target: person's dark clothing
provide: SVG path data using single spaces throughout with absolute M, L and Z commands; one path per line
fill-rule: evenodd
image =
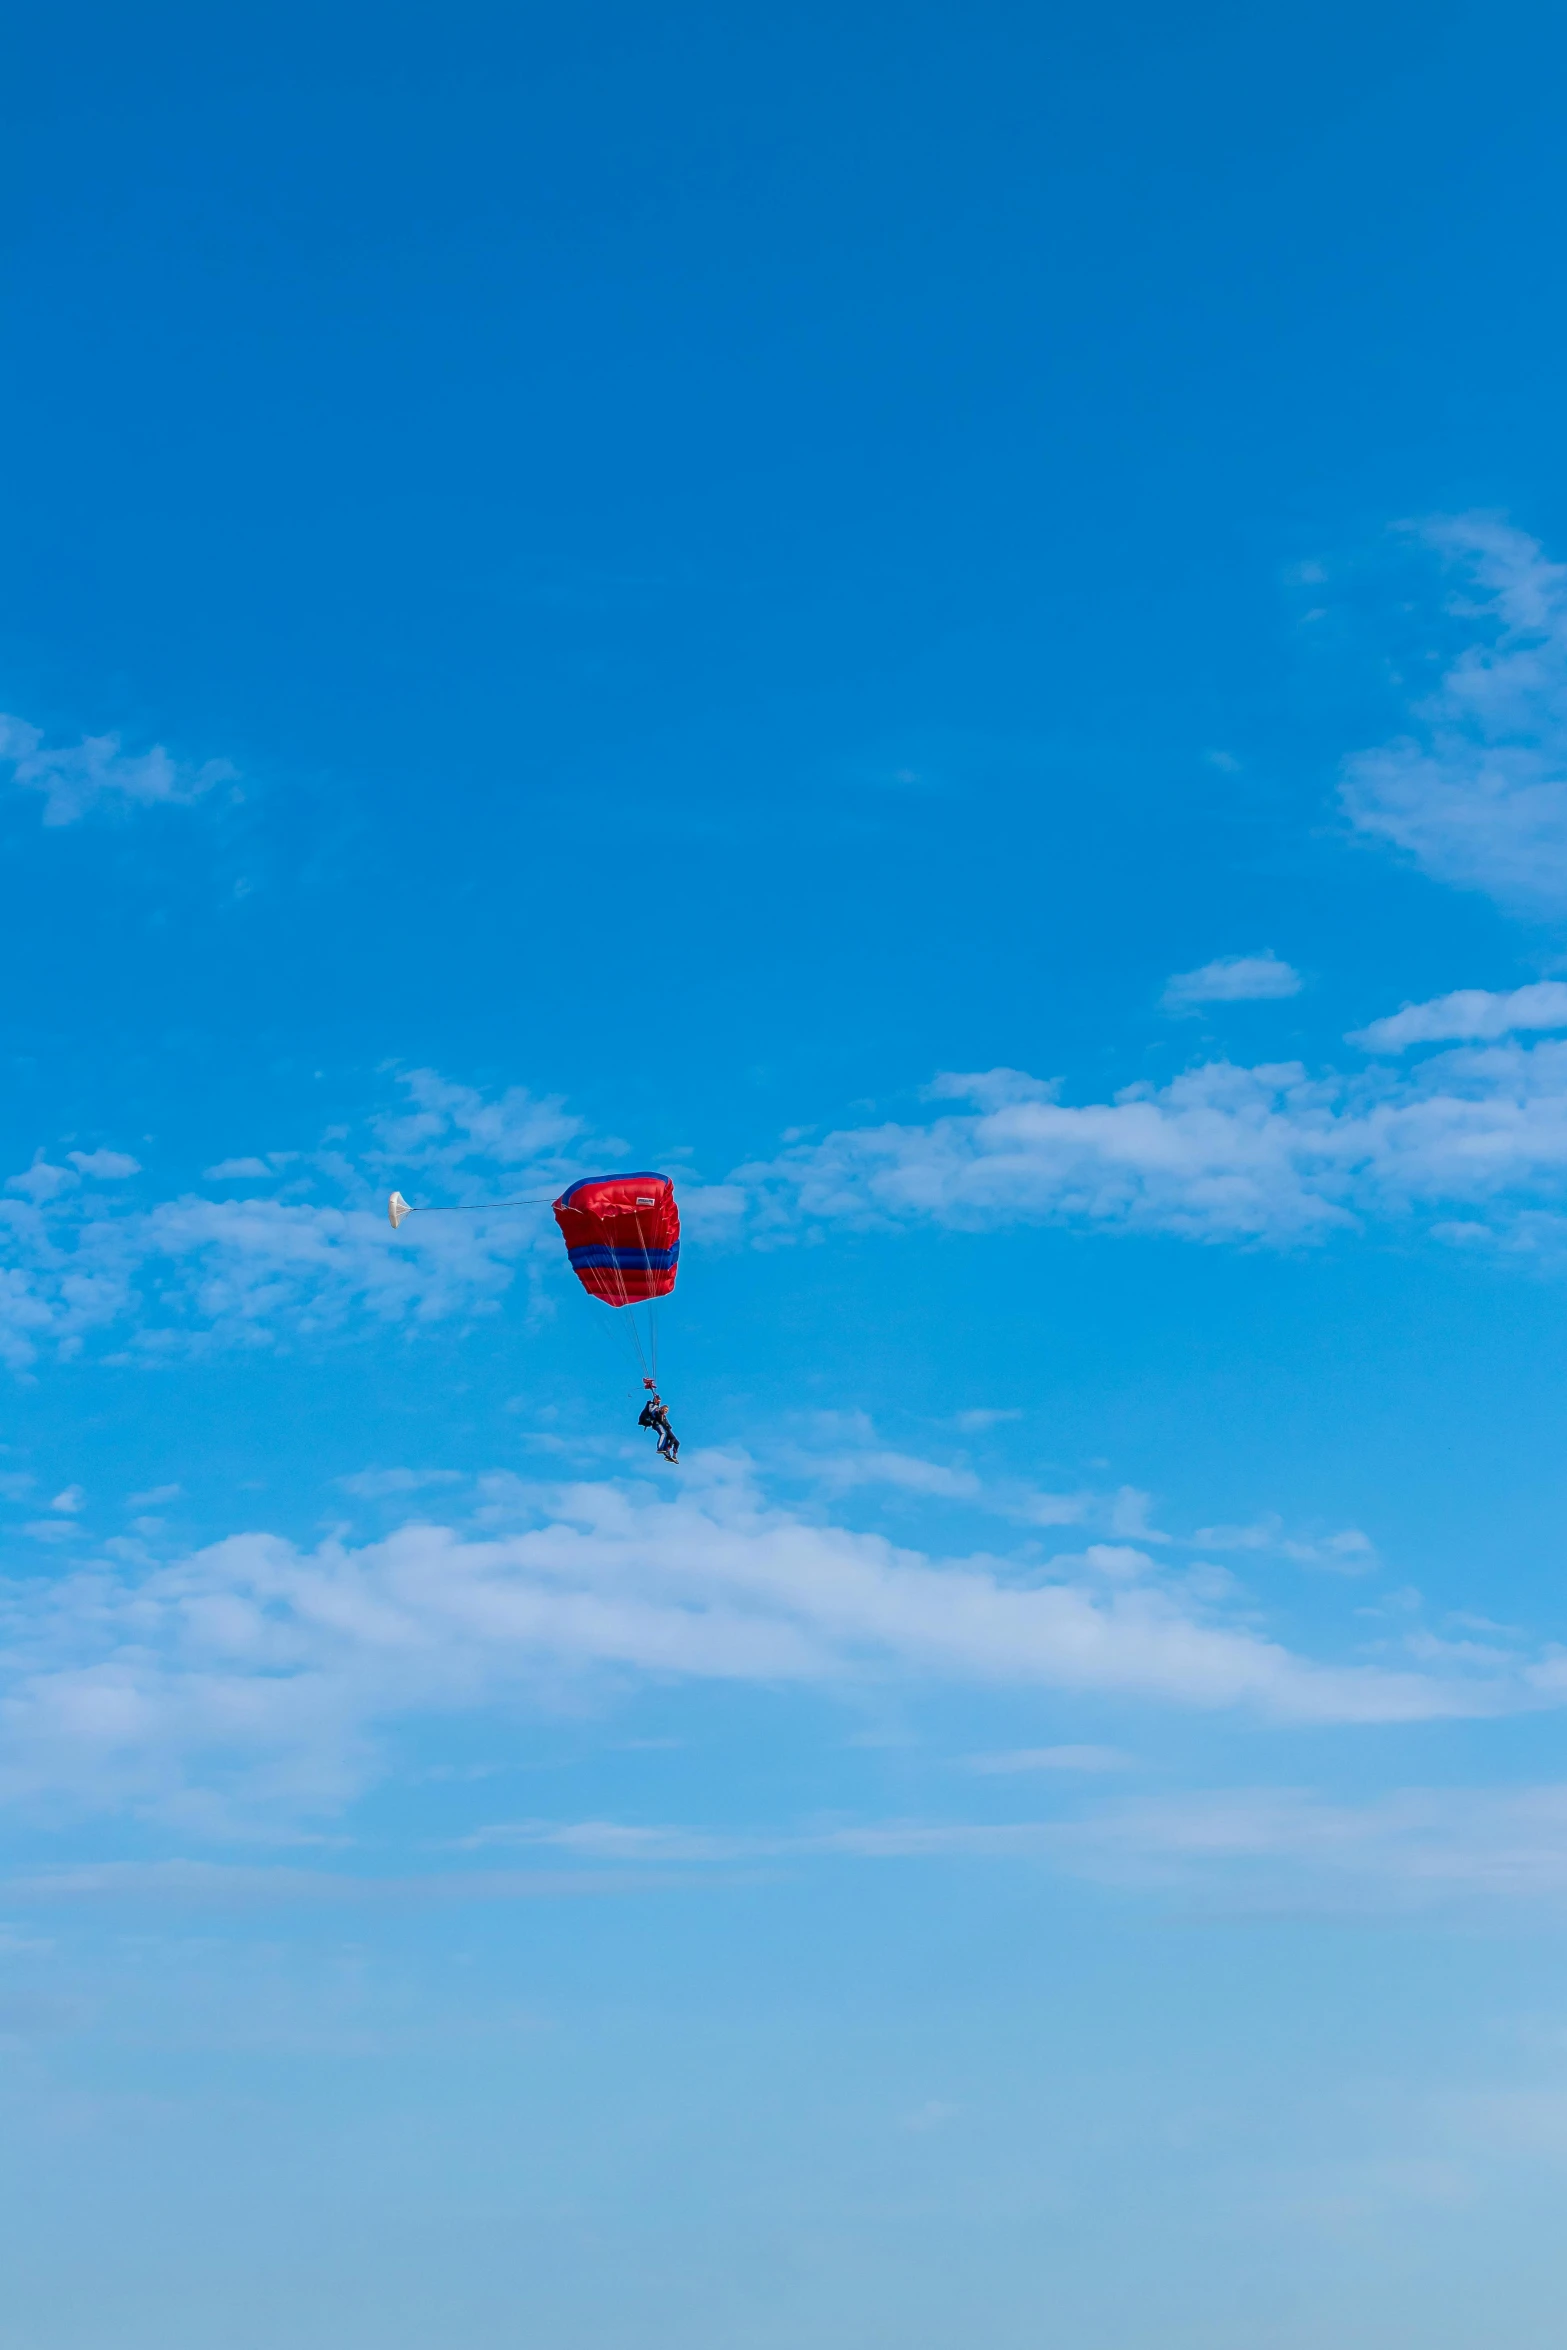
M 658 1434 L 658 1448 L 659 1454 L 672 1462 L 678 1461 L 679 1441 L 669 1423 L 666 1407 L 656 1398 L 650 1398 L 644 1403 L 637 1425 L 653 1428 Z

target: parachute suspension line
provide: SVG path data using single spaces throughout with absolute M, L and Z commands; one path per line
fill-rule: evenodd
M 634 1307 L 629 1304 L 619 1310 L 624 1313 L 629 1330 L 639 1369 L 644 1378 L 648 1377 L 649 1368 L 641 1332 L 636 1321 Z
M 644 1377 L 650 1377 L 655 1390 L 658 1382 L 658 1326 L 655 1301 L 646 1301 L 641 1309 L 634 1303 L 623 1309 L 632 1331 Z M 638 1318 L 639 1310 L 646 1313 L 646 1331 Z
M 633 1299 L 626 1277 L 626 1267 L 613 1262 L 607 1269 L 620 1297 L 613 1309 L 628 1325 L 642 1378 L 657 1390 L 657 1330 L 656 1299 Z M 653 1274 L 652 1254 L 639 1214 L 630 1219 L 643 1260 L 644 1278 L 650 1287 Z M 648 1321 L 646 1339 L 638 1319 L 638 1303 L 646 1305 Z
M 604 1300 L 617 1321 L 628 1334 L 640 1375 L 646 1380 L 650 1367 L 636 1315 L 635 1305 L 628 1299 L 618 1306 Z M 624 1283 L 617 1273 L 617 1284 L 624 1292 Z
M 658 1348 L 659 1333 L 658 1302 L 655 1298 L 646 1301 L 646 1334 L 645 1341 L 648 1357 L 648 1367 L 656 1389 L 659 1377 Z
M 644 1379 L 651 1375 L 653 1390 L 657 1392 L 657 1367 L 656 1324 L 653 1299 L 645 1296 L 643 1301 L 647 1307 L 647 1329 L 646 1352 L 648 1359 L 643 1366 Z M 639 1212 L 631 1218 L 637 1245 L 643 1257 L 643 1273 L 646 1286 L 651 1287 L 652 1269 L 651 1254 Z M 644 1351 L 642 1331 L 635 1321 L 635 1307 L 628 1302 L 626 1309 L 636 1333 L 639 1355 Z
M 609 1353 L 612 1369 L 618 1383 L 618 1378 L 626 1376 L 626 1360 L 619 1338 L 609 1324 L 599 1324 L 597 1314 L 589 1316 L 594 1326 L 600 1330 Z M 624 1391 L 629 1399 L 637 1400 L 638 1388 L 634 1385 Z

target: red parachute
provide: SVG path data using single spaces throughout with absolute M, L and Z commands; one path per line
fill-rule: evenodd
M 566 1243 L 569 1260 L 585 1290 L 615 1308 L 666 1297 L 675 1287 L 679 1254 L 679 1215 L 671 1180 L 662 1174 L 639 1173 L 586 1179 L 574 1185 L 553 1203 L 554 1214 Z

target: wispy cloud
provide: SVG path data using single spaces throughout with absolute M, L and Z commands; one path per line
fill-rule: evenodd
M 343 1490 L 356 1498 L 366 1500 L 405 1499 L 414 1492 L 462 1482 L 460 1472 L 438 1469 L 416 1470 L 404 1467 L 385 1469 L 368 1469 L 338 1479 Z
M 1483 891 L 1516 910 L 1554 915 L 1567 908 L 1567 568 L 1547 560 L 1538 542 L 1496 515 L 1472 514 L 1434 519 L 1418 535 L 1448 565 L 1458 584 L 1447 611 L 1469 632 L 1469 641 L 1447 661 L 1435 689 L 1414 703 L 1409 732 L 1351 756 L 1344 768 L 1342 802 L 1353 825 L 1398 847 L 1436 880 Z
M 1363 1574 L 1376 1563 L 1376 1549 L 1369 1536 L 1357 1528 L 1346 1528 L 1317 1535 L 1289 1533 L 1276 1513 L 1243 1525 L 1201 1526 L 1190 1539 L 1193 1547 L 1230 1553 L 1254 1551 L 1287 1558 L 1293 1562 L 1345 1574 Z
M 118 734 L 85 737 L 75 744 L 47 747 L 42 730 L 13 715 L 0 714 L 0 764 L 9 766 L 14 785 L 44 796 L 43 822 L 49 827 L 73 824 L 99 805 L 190 805 L 222 783 L 235 783 L 238 771 L 224 758 L 193 764 L 175 760 L 161 744 L 139 755 L 125 752 Z
M 939 1078 L 931 1094 L 965 1106 L 922 1122 L 844 1129 L 738 1170 L 733 1181 L 751 1195 L 755 1233 L 779 1241 L 809 1223 L 839 1221 L 870 1227 L 929 1222 L 972 1231 L 1025 1222 L 1074 1223 L 1170 1232 L 1205 1241 L 1297 1242 L 1352 1228 L 1367 1219 L 1420 1217 L 1447 1234 L 1458 1210 L 1531 1250 L 1551 1245 L 1549 1227 L 1528 1219 L 1567 1205 L 1567 1044 L 1545 1043 L 1447 1051 L 1400 1073 L 1377 1067 L 1355 1076 L 1314 1076 L 1300 1063 L 1200 1065 L 1162 1087 L 1140 1082 L 1099 1103 L 1065 1104 L 1058 1085 L 1008 1070 Z
M 1055 1841 L 1059 1855 L 1096 1876 L 1137 1883 L 1203 1884 L 1231 1899 L 1299 1901 L 1313 1889 L 1320 1904 L 1382 1909 L 1507 1900 L 1559 1904 L 1567 1899 L 1567 1786 L 1551 1785 L 1519 1788 L 1408 1788 L 1363 1803 L 1336 1802 L 1299 1789 L 1237 1789 L 1129 1801 L 1063 1827 Z
M 1150 1563 L 1140 1544 L 1200 1553 L 1252 1554 L 1349 1575 L 1365 1574 L 1378 1563 L 1374 1542 L 1359 1528 L 1321 1529 L 1287 1525 L 1278 1512 L 1267 1512 L 1244 1524 L 1199 1525 L 1194 1532 L 1155 1526 L 1155 1496 L 1137 1487 L 1049 1489 L 991 1467 L 982 1474 L 963 1456 L 943 1458 L 888 1445 L 867 1413 L 812 1414 L 802 1421 L 799 1434 L 768 1442 L 760 1455 L 767 1474 L 834 1495 L 879 1488 L 896 1503 L 908 1499 L 927 1518 L 930 1501 L 953 1503 L 972 1513 L 1033 1529 L 1078 1527 L 1115 1540 L 1097 1543 L 1090 1554 L 1098 1570 L 1133 1579 Z
M 1170 977 L 1161 1000 L 1166 1011 L 1187 1012 L 1208 1004 L 1289 998 L 1298 993 L 1303 985 L 1299 972 L 1272 952 L 1218 959 L 1196 969 Z
M 395 1874 L 190 1857 L 69 1863 L 6 1877 L 0 1895 L 20 1909 L 132 1904 L 173 1909 L 342 1906 L 387 1908 L 621 1896 L 761 1864 L 986 1864 L 1027 1866 L 1235 1911 L 1390 1918 L 1438 1912 L 1496 1915 L 1499 1906 L 1558 1917 L 1567 1905 L 1567 1785 L 1547 1784 L 1513 1788 L 1413 1787 L 1358 1801 L 1338 1801 L 1306 1788 L 1253 1786 L 1124 1798 L 1036 1819 L 893 1818 L 715 1826 L 602 1818 L 498 1820 L 460 1837 L 450 1866 Z M 1559 2093 L 1504 2104 L 1492 2118 L 1508 2141 L 1538 2153 L 1542 2124 L 1555 2152 L 1567 2138 Z M 13 1934 L 3 1947 L 48 1957 L 50 1944 Z M 520 1866 L 471 1866 L 473 1855 L 515 1853 Z
M 689 1485 L 674 1495 L 648 1482 L 485 1480 L 482 1508 L 467 1521 L 409 1523 L 383 1540 L 306 1549 L 259 1531 L 157 1562 L 128 1547 L 44 1580 L 28 1575 L 0 1585 L 0 1795 L 11 1806 L 144 1810 L 222 1831 L 238 1816 L 331 1812 L 382 1775 L 381 1738 L 398 1720 L 491 1708 L 556 1708 L 566 1698 L 679 1680 L 846 1692 L 895 1682 L 1066 1693 L 1328 1726 L 1483 1716 L 1567 1700 L 1567 1667 L 1486 1646 L 1319 1662 L 1267 1635 L 1248 1605 L 1233 1607 L 1147 1555 L 1095 1543 L 1044 1562 L 975 1552 L 941 1560 L 847 1525 L 809 1521 L 775 1500 L 743 1459 L 695 1456 Z M 1083 1750 L 1057 1752 L 1056 1769 L 1091 1767 Z
M 502 1822 L 469 1838 L 473 1846 L 539 1847 L 597 1863 L 701 1866 L 762 1859 L 981 1860 L 1040 1863 L 1105 1882 L 1202 1894 L 1236 1907 L 1287 1905 L 1383 1914 L 1502 1901 L 1560 1908 L 1567 1902 L 1567 1787 L 1555 1784 L 1514 1789 L 1406 1788 L 1362 1802 L 1333 1801 L 1304 1788 L 1249 1787 L 1194 1791 L 1101 1803 L 1072 1817 L 1011 1821 L 901 1819 L 723 1830 L 602 1820 Z
M 65 1155 L 81 1176 L 111 1181 L 127 1179 L 141 1172 L 140 1163 L 127 1153 L 101 1148 L 88 1153 L 73 1149 Z
M 888 1486 L 925 1499 L 975 1500 L 982 1495 L 981 1481 L 972 1469 L 869 1443 L 802 1457 L 801 1465 L 815 1481 L 837 1491 L 859 1486 Z
M 582 1868 L 486 1870 L 473 1868 L 434 1870 L 411 1874 L 357 1873 L 314 1867 L 241 1863 L 183 1858 L 64 1864 L 0 1878 L 0 1896 L 26 1907 L 133 1904 L 177 1911 L 346 1906 L 380 1909 L 444 1907 L 454 1904 L 590 1898 L 627 1894 L 668 1884 L 669 1879 L 649 1872 L 591 1871 Z
M 1422 1003 L 1409 1005 L 1351 1034 L 1347 1041 L 1375 1053 L 1397 1053 L 1421 1043 L 1463 1040 L 1491 1041 L 1512 1033 L 1567 1028 L 1567 983 L 1546 980 L 1501 993 L 1475 989 L 1459 990 Z

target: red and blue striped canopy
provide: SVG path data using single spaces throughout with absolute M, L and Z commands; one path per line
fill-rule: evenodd
M 585 1179 L 569 1188 L 554 1204 L 554 1213 L 564 1238 L 572 1267 L 588 1292 L 616 1308 L 669 1295 L 675 1285 L 679 1253 L 679 1216 L 671 1179 L 662 1174 L 636 1173 Z

